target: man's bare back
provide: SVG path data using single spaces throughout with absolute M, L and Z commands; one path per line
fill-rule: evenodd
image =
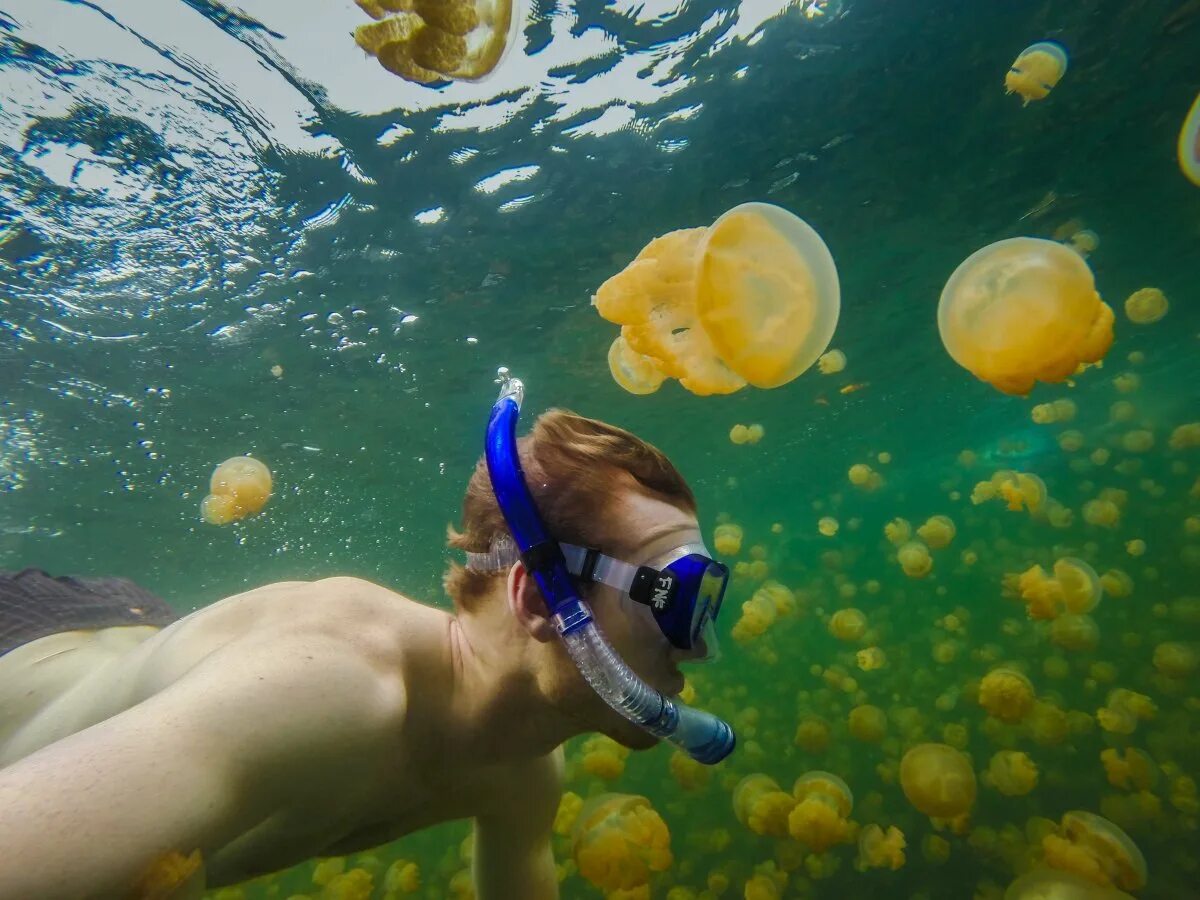
M 487 843 L 521 841 L 514 828 L 528 833 L 527 855 L 549 857 L 542 846 L 559 797 L 557 756 L 514 754 L 510 763 L 501 747 L 486 748 L 470 730 L 455 729 L 473 718 L 462 706 L 472 700 L 454 692 L 463 685 L 463 663 L 450 614 L 352 577 L 268 585 L 211 605 L 161 630 L 143 626 L 44 637 L 0 657 L 0 807 L 19 808 L 6 822 L 70 816 L 70 827 L 90 831 L 89 859 L 47 860 L 47 871 L 0 877 L 0 896 L 21 896 L 20 884 L 38 885 L 40 894 L 60 880 L 59 891 L 118 895 L 140 876 L 137 870 L 170 850 L 185 854 L 202 847 L 208 885 L 234 882 L 315 856 L 366 848 L 444 820 L 475 817 L 478 828 L 492 823 L 493 837 L 485 835 L 481 866 L 496 865 Z M 111 792 L 111 803 L 99 804 L 100 814 L 80 817 L 71 799 L 81 791 Z M 97 784 L 95 770 L 118 773 Z M 95 759 L 95 769 L 75 765 L 79 759 Z M 56 766 L 56 757 L 71 758 L 73 765 Z

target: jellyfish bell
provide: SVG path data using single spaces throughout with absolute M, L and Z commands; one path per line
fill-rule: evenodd
M 958 266 L 945 285 L 938 306 L 938 328 L 947 352 L 961 366 L 1006 394 L 1026 395 L 1036 382 L 1060 382 L 1071 376 L 1082 362 L 1096 362 L 1104 357 L 1112 344 L 1113 311 L 1097 294 L 1092 273 L 1083 259 L 1055 241 L 1021 237 L 1002 240 L 976 251 Z
M 1198 94 L 1182 124 L 1177 147 L 1179 164 L 1182 172 L 1193 184 L 1200 186 L 1200 96 Z
M 1055 41 L 1042 41 L 1028 46 L 1016 58 L 1005 77 L 1006 94 L 1016 93 L 1022 97 L 1026 105 L 1031 101 L 1044 99 L 1062 78 L 1068 67 L 1068 58 L 1065 48 Z
M 264 463 L 254 457 L 240 456 L 227 459 L 215 468 L 210 479 L 210 493 L 202 500 L 201 509 L 203 519 L 212 524 L 224 524 L 254 515 L 261 511 L 270 497 L 273 485 L 271 472 Z
M 975 802 L 977 787 L 975 774 L 969 761 L 965 755 L 949 745 L 936 743 L 923 743 L 909 749 L 901 760 L 900 769 L 901 786 L 906 797 L 919 812 L 931 817 L 945 819 L 955 818 L 969 812 Z
M 826 244 L 815 230 L 797 216 L 775 205 L 755 202 L 742 204 L 726 212 L 704 233 L 697 264 L 697 309 L 699 318 L 722 360 L 739 376 L 758 388 L 773 388 L 789 382 L 809 368 L 827 348 L 836 326 L 840 307 L 840 290 L 836 267 Z

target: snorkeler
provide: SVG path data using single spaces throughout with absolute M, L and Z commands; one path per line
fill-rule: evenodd
M 467 552 L 467 565 L 450 564 L 444 584 L 456 607 L 453 615 L 355 577 L 276 583 L 230 597 L 177 620 L 166 604 L 125 580 L 53 578 L 35 570 L 0 574 L 0 855 L 0 899 L 148 896 L 198 897 L 204 888 L 230 884 L 316 856 L 360 851 L 447 820 L 474 818 L 476 896 L 533 900 L 559 896 L 550 839 L 562 781 L 562 742 L 596 730 L 633 749 L 646 749 L 667 738 L 702 762 L 716 763 L 734 748 L 730 726 L 673 698 L 685 685 L 678 664 L 712 657 L 716 649 L 713 628 L 729 572 L 703 548 L 691 489 L 663 453 L 619 428 L 559 410 L 547 411 L 520 442 L 514 437 L 523 386 L 505 377 L 488 426 L 486 458 L 475 467 L 464 498 L 462 532 L 450 529 L 450 546 Z

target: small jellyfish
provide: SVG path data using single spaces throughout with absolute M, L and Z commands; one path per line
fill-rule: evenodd
M 646 395 L 658 390 L 666 377 L 653 358 L 639 354 L 631 349 L 623 336 L 618 335 L 610 347 L 608 354 L 608 364 L 613 378 L 620 387 L 635 395 Z
M 1101 752 L 1100 757 L 1108 781 L 1112 786 L 1125 790 L 1143 791 L 1153 788 L 1157 783 L 1159 776 L 1159 769 L 1150 756 L 1145 752 L 1133 747 L 1125 747 L 1123 753 L 1114 748 L 1107 748 Z
M 478 81 L 493 71 L 519 36 L 522 16 L 514 15 L 513 0 L 487 0 L 480 2 L 456 0 L 356 0 L 358 6 L 377 22 L 357 27 L 354 34 L 355 42 L 390 72 L 407 80 L 421 84 L 449 80 Z
M 958 364 L 1006 394 L 1028 394 L 1035 382 L 1060 382 L 1071 376 L 1082 362 L 1097 362 L 1105 356 L 1112 343 L 1113 312 L 1096 293 L 1092 272 L 1081 258 L 1056 242 L 1030 238 L 1013 238 L 997 242 L 975 252 L 954 271 L 943 290 L 938 309 L 938 328 L 947 351 Z
M 869 484 L 871 477 L 874 473 L 871 467 L 864 463 L 858 463 L 851 466 L 848 472 L 849 481 L 855 486 L 864 487 Z
M 805 752 L 814 755 L 822 754 L 827 750 L 830 742 L 830 729 L 827 723 L 820 719 L 814 718 L 805 718 L 798 724 L 793 743 Z
M 1076 810 L 1063 814 L 1057 833 L 1048 834 L 1043 839 L 1044 862 L 1051 867 L 1074 873 L 1098 885 L 1136 892 L 1145 886 L 1148 874 L 1145 860 L 1140 850 L 1124 831 L 1109 820 L 1089 812 Z
M 876 744 L 882 741 L 887 731 L 887 717 L 883 710 L 876 706 L 867 704 L 854 707 L 848 714 L 848 729 L 851 735 L 862 742 Z
M 875 868 L 888 868 L 895 871 L 905 866 L 906 858 L 904 852 L 906 841 L 903 832 L 895 826 L 890 826 L 886 832 L 877 824 L 869 824 L 860 831 L 858 842 L 858 857 L 854 866 L 860 871 Z
M 1200 667 L 1200 654 L 1195 647 L 1185 643 L 1175 641 L 1161 642 L 1155 647 L 1152 660 L 1155 669 L 1167 678 L 1176 679 L 1184 679 L 1193 676 Z
M 962 753 L 949 745 L 936 743 L 925 743 L 912 747 L 902 758 L 900 766 L 900 781 L 905 796 L 918 811 L 932 818 L 952 819 L 967 814 L 974 805 L 977 789 L 975 774 L 967 757 Z
M 1157 288 L 1143 288 L 1131 294 L 1125 301 L 1124 308 L 1127 318 L 1135 324 L 1150 324 L 1161 320 L 1167 313 L 1169 304 L 1163 292 Z
M 1175 427 L 1168 441 L 1168 446 L 1173 450 L 1180 450 L 1200 447 L 1200 422 L 1191 422 Z
M 944 548 L 951 543 L 956 533 L 956 527 L 951 519 L 943 515 L 936 515 L 931 517 L 921 526 L 917 530 L 918 537 L 931 549 L 935 550 Z
M 839 640 L 850 642 L 855 642 L 861 639 L 866 630 L 867 624 L 866 616 L 859 610 L 855 608 L 847 608 L 835 612 L 830 618 L 828 627 L 829 633 Z
M 761 441 L 765 434 L 765 428 L 760 424 L 754 423 L 746 427 L 746 433 L 747 443 L 754 445 Z
M 866 672 L 873 671 L 883 668 L 887 663 L 886 655 L 882 649 L 876 646 L 873 646 L 857 651 L 856 656 L 856 663 L 859 669 Z
M 1068 246 L 1085 259 L 1099 247 L 1100 240 L 1096 232 L 1090 229 L 1084 229 L 1074 232 L 1069 239 Z
M 735 787 L 733 793 L 733 806 L 736 818 L 745 827 L 756 834 L 783 837 L 787 835 L 788 817 L 797 802 L 793 795 L 781 790 L 777 782 L 765 774 L 751 774 L 743 778 Z
M 838 533 L 839 524 L 836 518 L 826 516 L 820 519 L 818 523 L 818 530 L 821 535 L 828 537 L 833 537 Z
M 835 374 L 843 371 L 846 365 L 846 357 L 843 351 L 839 350 L 831 350 L 820 357 L 817 363 L 820 374 L 827 375 Z
M 910 541 L 899 548 L 897 552 L 897 558 L 905 574 L 909 577 L 917 579 L 925 578 L 932 571 L 933 561 L 926 545 L 918 541 Z
M 1012 668 L 1002 667 L 991 670 L 980 682 L 978 692 L 978 703 L 990 715 L 1004 722 L 1013 723 L 1021 721 L 1032 709 L 1035 698 L 1033 686 L 1024 674 Z
M 912 526 L 907 520 L 898 517 L 892 520 L 885 525 L 884 530 L 885 536 L 889 542 L 898 547 L 902 546 L 911 540 L 912 534 Z
M 716 525 L 714 533 L 714 548 L 720 556 L 734 556 L 740 552 L 743 539 L 743 529 L 738 525 L 731 523 Z
M 210 492 L 201 503 L 201 515 L 210 524 L 222 525 L 254 515 L 262 510 L 270 496 L 272 488 L 272 475 L 266 465 L 259 460 L 248 456 L 241 456 L 224 460 L 213 472 L 210 481 Z
M 788 832 L 793 838 L 806 846 L 814 853 L 823 853 L 834 845 L 852 840 L 854 832 L 852 823 L 847 819 L 853 806 L 853 797 L 849 788 L 841 778 L 828 772 L 811 771 L 801 775 L 796 781 L 792 792 L 797 803 L 788 814 Z
M 993 755 L 983 776 L 984 782 L 1005 796 L 1023 796 L 1029 793 L 1038 785 L 1038 768 L 1026 753 L 1012 750 L 1001 750 Z
M 1090 652 L 1096 649 L 1099 641 L 1099 630 L 1094 620 L 1086 614 L 1065 613 L 1054 619 L 1050 631 L 1051 642 L 1063 649 L 1076 652 Z
M 1094 569 L 1085 561 L 1070 557 L 1065 557 L 1055 562 L 1053 570 L 1062 604 L 1069 613 L 1089 613 L 1099 604 L 1103 594 L 1102 584 Z
M 574 825 L 572 854 L 581 876 L 604 891 L 629 890 L 647 884 L 652 873 L 664 871 L 671 866 L 673 859 L 670 847 L 670 834 L 664 822 L 645 797 L 623 794 L 603 794 L 587 800 Z
M 585 742 L 581 759 L 581 767 L 589 774 L 608 781 L 614 781 L 624 773 L 626 760 L 630 753 L 628 749 L 603 735 L 596 735 Z
M 1198 94 L 1182 124 L 1177 146 L 1178 161 L 1182 172 L 1194 184 L 1200 187 L 1200 96 Z
M 1019 94 L 1026 105 L 1031 101 L 1044 99 L 1067 71 L 1068 60 L 1065 48 L 1057 42 L 1043 41 L 1031 45 L 1022 51 L 1013 63 L 1005 77 L 1006 94 Z

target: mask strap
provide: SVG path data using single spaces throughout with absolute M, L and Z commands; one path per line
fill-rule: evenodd
M 638 579 L 640 568 L 604 555 L 593 549 L 564 543 L 559 545 L 566 560 L 568 572 L 580 577 L 583 581 L 601 583 L 614 588 L 623 593 L 628 593 Z

